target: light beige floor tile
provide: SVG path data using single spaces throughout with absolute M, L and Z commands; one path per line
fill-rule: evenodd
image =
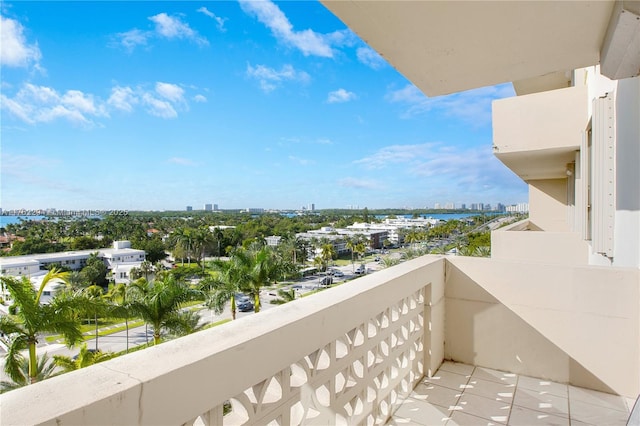
M 518 378 L 516 374 L 500 371 L 482 367 L 476 367 L 471 377 L 473 378 L 485 380 L 492 381 L 499 383 L 511 384 L 515 385 Z
M 618 425 L 622 426 L 626 424 L 629 414 L 623 411 L 601 407 L 599 406 L 575 400 L 571 402 L 570 409 L 570 415 L 572 420 L 575 420 L 592 425 L 601 426 L 601 425 L 614 426 Z
M 461 395 L 461 391 L 456 390 L 429 383 L 418 384 L 410 396 L 414 399 L 434 404 L 447 408 L 455 405 Z
M 512 401 L 516 387 L 515 385 L 502 383 L 475 378 L 472 377 L 469 381 L 464 390 L 465 393 L 486 397 L 497 401 L 510 402 Z
M 569 418 L 558 416 L 517 406 L 513 406 L 508 423 L 511 426 L 534 426 L 538 425 L 557 426 L 569 426 Z
M 449 372 L 443 370 L 439 370 L 433 377 L 423 380 L 423 383 L 429 383 L 445 387 L 456 390 L 463 390 L 469 379 L 467 376 Z
M 610 409 L 614 409 L 628 413 L 630 411 L 625 398 L 617 395 L 614 395 L 583 388 L 573 386 L 569 386 L 568 391 L 570 402 L 577 401 Z
M 500 424 L 495 422 L 485 419 L 468 414 L 461 411 L 454 411 L 450 419 L 445 426 L 480 426 L 484 425 L 489 426 L 497 426 Z
M 385 425 L 388 426 L 411 426 L 416 424 L 409 419 L 402 418 L 394 415 L 389 419 Z
M 421 425 L 428 426 L 443 425 L 450 419 L 450 411 L 446 408 L 408 397 L 393 415 L 398 425 L 402 424 Z M 409 423 L 404 423 L 405 421 L 409 421 Z
M 511 406 L 510 402 L 501 402 L 475 395 L 465 393 L 461 397 L 454 411 L 461 411 L 468 414 L 496 422 L 502 424 L 506 424 L 508 419 Z
M 469 376 L 472 374 L 475 367 L 471 365 L 449 361 L 445 361 L 440 367 L 439 370 L 442 370 L 458 374 Z
M 566 398 L 568 394 L 568 386 L 565 384 L 558 383 L 543 379 L 536 378 L 525 376 L 520 375 L 518 379 L 518 388 L 523 388 L 535 391 L 547 393 L 559 396 Z
M 568 398 L 566 398 L 542 392 L 538 392 L 518 387 L 516 391 L 513 403 L 514 405 L 542 412 L 559 416 L 568 417 L 569 409 Z
M 570 425 L 573 426 L 593 426 L 586 423 L 582 422 L 579 421 L 574 419 L 570 419 Z

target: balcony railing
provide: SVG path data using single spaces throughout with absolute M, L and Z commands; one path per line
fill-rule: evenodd
M 199 425 L 248 424 L 271 425 L 310 424 L 384 424 L 422 376 L 434 374 L 444 359 L 580 386 L 635 398 L 640 390 L 640 283 L 639 270 L 494 259 L 424 256 L 308 297 L 210 329 L 3 394 L 0 398 L 1 424 L 6 425 L 42 424 Z
M 270 424 L 384 424 L 402 399 L 412 390 L 427 368 L 435 371 L 442 359 L 432 361 L 429 341 L 431 333 L 430 312 L 434 283 L 442 290 L 444 265 L 441 258 L 424 258 L 373 274 L 306 298 L 148 349 L 61 376 L 5 394 L 2 398 L 2 424 L 171 424 L 175 425 Z

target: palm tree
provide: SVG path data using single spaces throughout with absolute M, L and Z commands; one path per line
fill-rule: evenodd
M 154 271 L 153 265 L 149 261 L 145 260 L 146 261 L 141 262 L 139 269 L 141 274 L 142 274 L 147 281 L 149 280 L 148 275 L 153 273 Z
M 346 241 L 346 248 L 350 250 L 351 254 L 352 268 L 352 272 L 355 272 L 354 255 L 354 251 L 356 246 L 358 242 L 355 238 L 347 238 Z
M 72 358 L 68 356 L 60 355 L 54 355 L 54 365 L 62 368 L 63 372 L 67 372 L 72 371 L 92 365 L 112 358 L 116 356 L 116 354 L 110 352 L 104 353 L 100 351 L 92 351 L 88 349 L 86 344 L 83 344 L 77 357 Z
M 234 270 L 234 277 L 239 288 L 254 298 L 254 312 L 260 312 L 260 290 L 262 286 L 269 284 L 271 279 L 274 275 L 274 270 L 269 248 L 266 246 L 260 246 L 253 244 L 253 250 L 248 250 L 240 248 L 234 251 L 231 257 L 232 267 Z
M 135 299 L 131 302 L 130 307 L 133 312 L 143 318 L 144 321 L 152 326 L 154 335 L 154 345 L 160 344 L 161 340 L 162 331 L 166 330 L 174 332 L 180 332 L 188 327 L 184 319 L 180 314 L 180 310 L 183 304 L 188 301 L 196 300 L 202 296 L 202 292 L 190 287 L 183 282 L 177 280 L 171 276 L 167 276 L 163 280 L 155 281 L 149 286 L 149 290 L 141 297 Z
M 336 257 L 336 252 L 334 247 L 332 243 L 326 243 L 321 246 L 321 257 L 323 261 L 324 269 L 325 270 L 326 270 L 330 260 L 331 260 Z
M 204 272 L 205 268 L 205 263 L 204 261 L 206 252 L 213 246 L 215 240 L 213 235 L 208 228 L 201 228 L 194 231 L 193 244 L 198 253 L 198 260 L 201 264 Z
M 106 307 L 102 302 L 103 291 L 102 287 L 95 285 L 91 285 L 83 290 L 82 294 L 86 297 L 88 302 L 86 307 L 92 306 L 93 316 L 94 314 L 95 332 L 95 350 L 98 351 L 98 343 L 99 331 L 98 314 L 103 312 Z
M 129 332 L 128 319 L 129 317 L 128 300 L 127 296 L 130 291 L 126 283 L 118 283 L 109 287 L 109 290 L 106 296 L 114 306 L 114 314 L 119 317 L 123 315 L 125 319 L 126 337 L 126 346 L 125 353 L 128 353 L 129 347 Z
M 296 293 L 295 289 L 292 288 L 288 290 L 280 289 L 277 291 L 279 298 L 275 299 L 273 299 L 271 303 L 276 304 L 282 304 L 287 303 L 296 299 Z
M 201 289 L 207 296 L 207 305 L 218 314 L 222 313 L 227 302 L 231 301 L 231 308 L 232 320 L 236 319 L 237 310 L 235 296 L 240 290 L 240 283 L 246 282 L 246 278 L 245 269 L 240 261 L 239 257 L 232 255 L 228 261 L 217 260 L 213 262 L 214 275 L 206 278 L 201 281 Z
M 49 304 L 44 305 L 40 304 L 40 298 L 45 288 L 49 283 L 65 281 L 68 273 L 62 273 L 54 268 L 45 275 L 37 292 L 33 287 L 29 279 L 24 276 L 21 280 L 5 276 L 0 277 L 10 294 L 17 308 L 16 314 L 9 316 L 0 316 L 0 332 L 7 337 L 6 341 L 8 348 L 5 358 L 5 371 L 14 382 L 18 382 L 23 376 L 20 367 L 23 358 L 19 351 L 28 348 L 29 357 L 28 374 L 30 383 L 35 383 L 38 379 L 37 371 L 38 365 L 36 354 L 36 345 L 38 341 L 38 333 L 49 332 L 62 334 L 69 348 L 82 339 L 82 334 L 79 321 L 76 314 L 82 308 L 81 299 L 76 293 L 69 292 L 58 294 L 52 298 Z
M 20 375 L 16 377 L 11 377 L 12 382 L 6 381 L 0 381 L 0 393 L 6 392 L 31 384 L 29 371 L 30 367 L 30 363 L 28 359 L 22 358 L 19 363 L 19 369 Z M 55 375 L 56 364 L 51 362 L 47 354 L 45 353 L 42 355 L 37 357 L 36 364 L 36 371 L 35 373 L 36 381 L 41 381 L 46 379 Z

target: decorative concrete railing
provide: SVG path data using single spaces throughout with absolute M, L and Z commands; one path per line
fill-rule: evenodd
M 4 394 L 0 400 L 3 425 L 42 424 L 141 424 L 203 425 L 241 424 L 254 425 L 327 424 L 384 424 L 402 399 L 425 373 L 435 370 L 442 360 L 443 317 L 432 322 L 432 307 L 437 315 L 444 314 L 444 262 L 440 257 L 417 259 L 370 275 L 309 297 L 205 331 Z

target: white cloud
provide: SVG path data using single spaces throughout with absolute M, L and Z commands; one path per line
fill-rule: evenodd
M 150 93 L 144 93 L 142 96 L 142 103 L 147 106 L 147 112 L 152 115 L 159 117 L 168 119 L 171 118 L 176 118 L 178 114 L 172 105 L 169 101 L 164 101 L 155 97 Z
M 339 89 L 328 94 L 327 103 L 342 103 L 347 102 L 353 100 L 357 98 L 356 94 L 348 91 L 342 88 Z
M 262 23 L 270 29 L 275 37 L 280 40 L 299 49 L 306 56 L 333 57 L 333 51 L 329 43 L 326 41 L 324 36 L 309 29 L 301 31 L 295 31 L 292 25 L 279 7 L 269 0 L 263 1 L 241 0 L 240 5 L 244 12 L 254 16 Z
M 184 103 L 184 90 L 180 87 L 174 84 L 159 82 L 157 82 L 155 89 L 158 94 L 164 98 L 174 103 Z
M 349 177 L 338 180 L 338 186 L 344 187 L 362 189 L 378 190 L 383 188 L 383 185 L 373 180 L 364 179 Z
M 197 8 L 197 12 L 203 13 L 216 21 L 218 30 L 222 32 L 225 32 L 224 24 L 227 20 L 227 18 L 224 18 L 216 16 L 213 12 L 209 11 L 206 7 L 202 7 L 198 9 Z
M 89 126 L 95 123 L 88 116 L 99 117 L 109 116 L 104 107 L 98 104 L 92 95 L 87 95 L 80 91 L 70 90 L 61 95 L 51 88 L 42 86 L 38 86 L 26 83 L 12 99 L 2 94 L 2 107 L 15 117 L 29 124 L 52 122 L 58 119 L 65 119 L 71 123 Z
M 356 50 L 356 54 L 359 61 L 373 69 L 380 69 L 386 65 L 386 61 L 377 52 L 372 49 L 368 47 L 361 47 Z
M 192 41 L 200 45 L 208 45 L 209 43 L 207 39 L 201 36 L 186 23 L 182 21 L 179 17 L 169 15 L 164 12 L 147 18 L 155 24 L 154 30 L 146 31 L 140 30 L 136 28 L 125 32 L 115 34 L 115 38 L 118 44 L 122 45 L 127 51 L 132 52 L 138 45 L 147 45 L 150 39 L 156 38 L 175 39 L 184 39 Z
M 112 88 L 111 95 L 108 100 L 107 103 L 116 109 L 128 112 L 132 112 L 134 105 L 138 104 L 139 100 L 132 89 L 129 87 L 123 87 L 117 86 Z
M 498 99 L 514 96 L 513 86 L 509 83 L 495 86 L 490 86 L 449 95 L 429 98 L 420 92 L 418 88 L 412 85 L 408 85 L 401 89 L 389 92 L 385 97 L 388 102 L 404 104 L 407 108 L 402 114 L 403 118 L 409 118 L 432 111 L 441 112 L 445 115 L 459 118 L 475 126 L 487 125 L 491 123 L 491 101 Z
M 189 159 L 180 157 L 173 157 L 167 160 L 169 161 L 167 162 L 171 163 L 184 166 L 194 166 L 197 164 L 196 163 Z
M 258 80 L 263 91 L 268 93 L 276 89 L 283 81 L 296 81 L 304 83 L 308 82 L 310 80 L 310 76 L 305 72 L 295 70 L 292 65 L 288 64 L 284 65 L 280 70 L 276 70 L 263 65 L 258 65 L 254 67 L 248 64 L 246 74 L 250 77 Z
M 149 38 L 153 36 L 153 33 L 148 31 L 142 31 L 138 29 L 133 29 L 126 32 L 116 34 L 115 38 L 119 39 L 119 43 L 129 52 L 133 51 L 136 46 L 141 45 L 146 45 Z
M 288 158 L 289 158 L 289 160 L 297 163 L 304 166 L 314 164 L 316 163 L 312 160 L 301 158 L 290 155 Z
M 48 123 L 61 119 L 88 127 L 95 125 L 94 119 L 108 117 L 111 111 L 118 111 L 133 113 L 138 105 L 142 105 L 149 114 L 163 118 L 174 118 L 178 116 L 178 110 L 189 110 L 185 95 L 185 90 L 179 85 L 157 81 L 152 91 L 142 87 L 114 86 L 111 90 L 109 98 L 105 101 L 93 95 L 77 90 L 69 90 L 61 94 L 49 87 L 24 84 L 14 96 L 10 97 L 4 94 L 0 95 L 1 108 L 17 119 L 29 124 Z M 193 99 L 197 102 L 206 102 L 206 97 L 197 94 Z
M 443 144 L 438 142 L 411 145 L 393 145 L 381 148 L 371 155 L 353 162 L 369 170 L 392 169 L 397 170 L 403 179 L 409 179 L 413 182 L 417 179 L 425 179 L 425 190 L 435 194 L 437 187 L 446 188 L 454 194 L 458 192 L 466 197 L 472 195 L 474 191 L 479 192 L 486 192 L 488 188 L 499 192 L 500 188 L 521 187 L 523 183 L 517 178 L 501 163 L 495 157 L 489 144 L 485 146 L 465 148 Z
M 362 159 L 354 161 L 355 164 L 359 164 L 368 169 L 380 169 L 392 164 L 405 163 L 410 163 L 418 160 L 422 158 L 427 158 L 438 144 L 434 143 L 423 143 L 425 144 L 407 145 L 393 145 L 382 148 L 375 153 Z
M 174 16 L 170 16 L 165 13 L 160 13 L 160 14 L 147 18 L 156 24 L 156 33 L 163 37 L 170 39 L 186 39 L 191 40 L 199 44 L 208 44 L 208 41 L 204 38 L 198 35 L 197 32 L 190 28 L 189 25 L 181 21 L 180 18 Z
M 26 67 L 32 64 L 39 69 L 39 62 L 41 58 L 41 53 L 37 43 L 29 44 L 24 34 L 24 27 L 17 21 L 0 15 L 0 43 L 2 47 L 0 50 L 0 65 L 12 67 Z

